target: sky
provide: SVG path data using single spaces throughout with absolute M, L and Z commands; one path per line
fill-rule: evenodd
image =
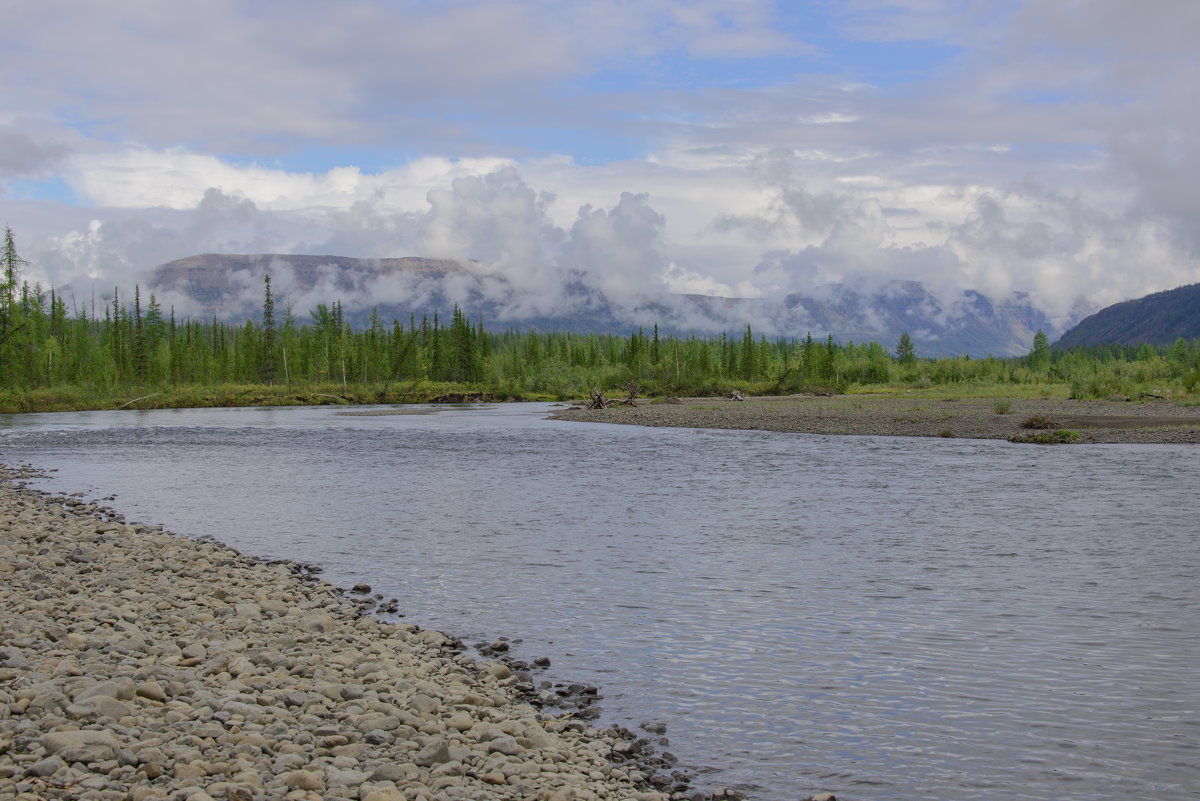
M 8 0 L 0 36 L 0 223 L 12 226 L 30 281 L 128 286 L 160 263 L 199 253 L 303 253 L 366 257 L 423 256 L 468 259 L 535 295 L 580 270 L 614 297 L 671 292 L 770 298 L 840 283 L 869 287 L 913 279 L 948 297 L 969 288 L 999 299 L 1022 291 L 1054 318 L 1200 280 L 1200 3 L 1190 0 L 854 0 L 589 0 L 353 0 L 331 3 L 314 0 Z

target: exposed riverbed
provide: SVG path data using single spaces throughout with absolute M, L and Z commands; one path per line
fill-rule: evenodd
M 815 434 L 997 439 L 1023 438 L 1046 430 L 1068 429 L 1074 432 L 1073 442 L 1088 444 L 1200 444 L 1200 407 L 1150 399 L 1145 402 L 1019 398 L 1005 399 L 940 397 L 915 394 L 911 395 L 765 396 L 736 401 L 725 398 L 688 398 L 669 403 L 640 400 L 636 406 L 618 404 L 599 410 L 571 407 L 559 410 L 555 416 L 561 420 L 673 427 L 771 431 Z M 1030 418 L 1037 418 L 1037 430 L 1029 427 Z
M 628 799 L 666 801 L 639 764 L 620 758 L 630 743 L 563 715 L 543 714 L 526 702 L 528 680 L 499 662 L 476 663 L 439 632 L 359 616 L 328 584 L 303 579 L 294 564 L 262 564 L 222 545 L 175 537 L 146 526 L 127 525 L 109 510 L 65 496 L 44 496 L 14 486 L 10 469 L 0 468 L 0 765 L 0 796 L 17 799 L 244 801 L 375 801 L 513 799 Z

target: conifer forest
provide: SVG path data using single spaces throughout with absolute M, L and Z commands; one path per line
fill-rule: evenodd
M 12 231 L 6 228 L 2 255 L 3 281 L 0 285 L 0 412 L 198 406 L 421 402 L 470 399 L 567 400 L 636 383 L 647 397 L 832 392 L 950 390 L 981 395 L 1037 395 L 1079 398 L 1165 394 L 1184 400 L 1200 392 L 1200 340 L 1137 346 L 1110 345 L 1068 350 L 1053 349 L 1040 331 L 1027 356 L 925 359 L 917 355 L 907 334 L 889 347 L 877 342 L 835 342 L 830 334 L 767 338 L 751 328 L 714 335 L 665 333 L 654 326 L 632 330 L 627 336 L 528 330 L 499 330 L 455 307 L 440 315 L 385 320 L 373 313 L 365 326 L 351 327 L 339 301 L 309 309 L 303 322 L 285 304 L 281 312 L 266 275 L 260 316 L 237 324 L 214 319 L 181 318 L 138 287 L 116 288 L 103 309 L 69 308 L 64 298 L 25 281 Z

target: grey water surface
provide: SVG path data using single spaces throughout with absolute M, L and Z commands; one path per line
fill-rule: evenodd
M 346 417 L 338 408 L 239 409 L 0 416 L 0 459 L 59 470 L 36 486 L 61 492 L 84 490 L 130 517 L 190 536 L 210 535 L 249 554 L 317 563 L 335 585 L 364 581 L 399 603 L 408 620 L 474 641 L 505 636 L 519 639 L 516 657 L 550 656 L 549 679 L 600 685 L 606 723 L 666 722 L 671 750 L 705 787 L 736 786 L 758 800 L 797 799 L 825 789 L 852 801 L 1010 799 L 1195 799 L 1200 792 L 1200 451 L 1187 446 L 1021 446 L 992 441 L 824 436 L 595 425 L 545 421 L 546 404 L 425 408 L 422 413 Z

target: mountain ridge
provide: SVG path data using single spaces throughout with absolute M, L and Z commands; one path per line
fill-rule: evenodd
M 1054 343 L 1055 347 L 1062 348 L 1106 344 L 1139 345 L 1144 343 L 1162 345 L 1170 344 L 1181 338 L 1187 340 L 1200 338 L 1200 283 L 1195 283 L 1125 301 L 1108 306 L 1085 318 L 1068 330 Z
M 939 297 L 916 281 L 892 280 L 867 288 L 835 283 L 778 298 L 736 298 L 661 292 L 653 296 L 612 298 L 587 273 L 560 271 L 545 288 L 519 287 L 490 266 L 479 262 L 418 257 L 366 258 L 302 254 L 217 254 L 209 252 L 167 262 L 150 271 L 149 289 L 161 295 L 158 300 L 224 319 L 254 318 L 262 304 L 262 277 L 270 273 L 277 305 L 290 305 L 299 317 L 320 303 L 341 302 L 348 320 L 362 325 L 375 309 L 384 320 L 448 313 L 455 304 L 490 328 L 531 327 L 591 333 L 627 334 L 633 328 L 656 325 L 677 335 L 739 333 L 749 324 L 756 333 L 775 336 L 823 338 L 831 333 L 839 342 L 875 340 L 889 348 L 907 331 L 921 355 L 1011 356 L 1027 353 L 1037 329 L 1055 337 L 1061 330 L 1022 293 L 996 300 L 971 290 Z

